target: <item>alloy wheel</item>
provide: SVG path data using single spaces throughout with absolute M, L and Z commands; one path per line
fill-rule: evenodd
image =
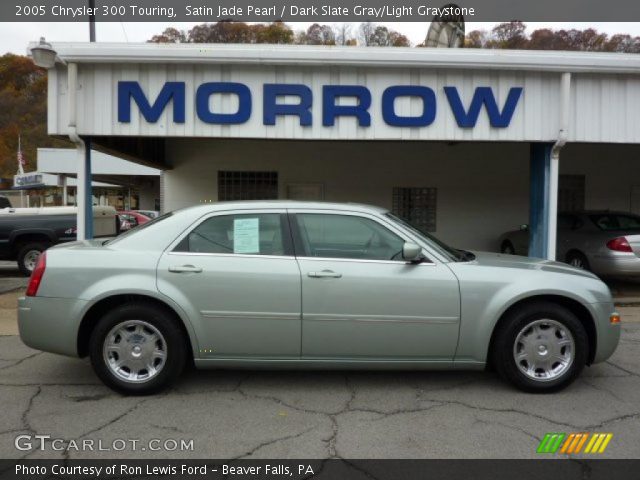
M 514 343 L 513 352 L 513 357 L 520 372 L 532 380 L 543 382 L 555 380 L 563 375 L 570 369 L 575 357 L 575 342 L 572 334 L 562 323 L 549 319 L 539 319 L 529 323 L 519 332 Z
M 131 320 L 121 323 L 112 328 L 105 338 L 103 345 L 103 356 L 105 363 L 111 372 L 118 378 L 126 382 L 135 383 L 144 383 L 158 375 L 165 365 L 167 357 L 167 343 L 159 330 L 149 323 L 141 320 Z

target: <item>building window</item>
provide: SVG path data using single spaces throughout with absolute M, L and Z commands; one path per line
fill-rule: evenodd
M 436 232 L 437 188 L 429 187 L 412 188 L 393 187 L 392 210 L 394 214 L 407 221 L 419 229 L 426 232 Z
M 559 175 L 558 204 L 558 212 L 570 212 L 581 211 L 585 209 L 585 175 Z
M 269 200 L 278 198 L 278 172 L 236 171 L 218 171 L 218 200 L 223 201 L 246 200 Z

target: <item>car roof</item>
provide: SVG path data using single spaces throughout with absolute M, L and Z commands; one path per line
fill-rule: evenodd
M 188 207 L 190 209 L 202 209 L 208 211 L 218 211 L 236 209 L 244 210 L 245 209 L 309 209 L 346 211 L 366 213 L 380 214 L 388 212 L 388 209 L 376 206 L 356 203 L 338 203 L 334 202 L 283 200 L 260 200 L 256 201 L 236 201 L 209 203 Z

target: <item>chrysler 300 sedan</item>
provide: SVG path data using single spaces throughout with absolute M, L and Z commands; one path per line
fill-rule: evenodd
M 465 369 L 493 368 L 505 379 L 524 391 L 549 392 L 568 386 L 587 365 L 607 360 L 617 347 L 621 327 L 608 288 L 591 273 L 552 261 L 453 249 L 383 209 L 351 204 L 276 202 L 211 203 L 166 214 L 111 240 L 77 242 L 53 247 L 42 254 L 33 273 L 25 297 L 19 300 L 19 327 L 22 340 L 33 348 L 70 356 L 89 357 L 97 375 L 110 387 L 123 393 L 144 394 L 155 392 L 177 379 L 188 362 L 202 368 L 232 368 L 266 366 L 274 368 Z

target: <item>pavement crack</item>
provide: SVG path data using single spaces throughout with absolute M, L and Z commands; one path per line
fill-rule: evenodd
M 519 432 L 539 442 L 541 441 L 541 437 L 531 433 L 528 431 L 515 425 L 509 424 L 494 420 L 487 420 L 475 417 L 477 423 L 489 425 L 499 425 L 505 428 L 510 430 Z
M 39 385 L 34 393 L 28 400 L 27 406 L 23 412 L 21 418 L 22 423 L 25 428 L 25 430 L 35 435 L 37 432 L 30 424 L 29 416 L 33 407 L 35 400 L 42 392 L 42 389 Z
M 168 394 L 169 390 L 165 393 L 154 397 L 149 397 L 141 400 L 137 402 L 132 406 L 122 413 L 113 418 L 107 422 L 88 431 L 78 436 L 77 438 L 81 439 L 98 432 L 116 423 L 139 408 L 142 405 L 156 399 L 164 397 Z
M 565 422 L 560 421 L 549 418 L 542 415 L 513 408 L 498 408 L 484 407 L 456 400 L 449 399 L 445 400 L 431 399 L 425 398 L 426 400 L 434 402 L 444 402 L 445 406 L 452 405 L 456 405 L 471 409 L 471 410 L 488 412 L 503 413 L 511 413 L 518 414 L 555 424 L 577 429 L 585 428 L 584 427 Z
M 605 362 L 605 363 L 610 365 L 628 374 L 629 375 L 633 376 L 640 377 L 640 374 L 637 373 L 627 369 L 609 360 Z
M 23 363 L 37 356 L 44 354 L 46 352 L 37 352 L 35 353 L 27 356 L 20 359 L 9 365 L 6 365 L 2 367 L 0 367 L 0 370 L 3 370 L 14 367 Z M 7 361 L 11 361 L 9 360 L 4 360 Z
M 613 392 L 607 388 L 600 386 L 599 386 L 592 382 L 586 377 L 581 378 L 581 379 L 583 383 L 596 390 L 605 393 L 609 395 L 618 401 L 623 403 L 627 403 L 629 402 L 625 399 L 620 397 Z
M 237 457 L 234 457 L 233 460 L 236 460 L 252 456 L 254 454 L 259 450 L 265 447 L 281 442 L 293 439 L 300 437 L 309 432 L 315 429 L 315 426 L 307 429 L 299 433 L 278 438 L 271 440 L 266 441 L 261 443 L 252 449 Z

